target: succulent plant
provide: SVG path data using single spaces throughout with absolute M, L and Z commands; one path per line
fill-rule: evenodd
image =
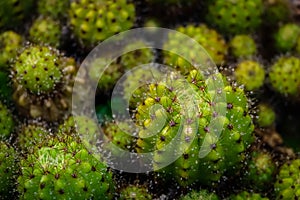
M 55 121 L 67 114 L 70 108 L 72 91 L 72 87 L 76 73 L 76 63 L 73 58 L 63 57 L 57 50 L 50 47 L 42 46 L 27 46 L 16 60 L 12 70 L 12 78 L 14 91 L 13 98 L 19 108 L 20 113 L 33 118 L 41 117 L 50 121 Z
M 120 191 L 120 195 L 119 200 L 152 200 L 153 198 L 151 194 L 149 192 L 144 186 L 134 185 L 130 185 L 124 188 Z
M 236 195 L 232 195 L 230 198 L 230 200 L 268 200 L 270 199 L 266 197 L 262 197 L 259 193 L 254 193 L 252 192 L 250 193 L 246 191 L 244 191 Z
M 276 114 L 271 106 L 265 103 L 260 103 L 258 106 L 258 117 L 257 122 L 260 127 L 269 127 L 275 124 Z
M 219 31 L 225 34 L 239 34 L 252 32 L 256 30 L 260 26 L 262 22 L 262 16 L 264 8 L 263 1 L 261 0 L 256 0 L 252 1 L 242 0 L 237 1 L 235 0 L 228 1 L 218 0 L 213 0 L 208 2 L 208 12 L 206 18 L 209 23 L 217 27 Z
M 135 7 L 133 3 L 129 3 L 125 0 L 119 0 L 115 1 L 111 0 L 104 1 L 98 0 L 92 0 L 87 2 L 83 0 L 71 2 L 69 14 L 69 20 L 72 27 L 74 33 L 78 39 L 82 42 L 84 46 L 91 47 L 113 35 L 122 31 L 127 30 L 134 26 L 135 18 Z
M 20 199 L 89 199 L 93 198 L 106 199 L 111 199 L 114 192 L 114 187 L 112 179 L 112 174 L 104 163 L 98 160 L 89 153 L 79 139 L 74 136 L 62 135 L 59 137 L 50 139 L 40 147 L 32 154 L 28 154 L 25 158 L 20 161 L 21 169 L 21 174 L 18 179 L 18 189 L 20 193 Z
M 232 168 L 238 169 L 245 157 L 244 153 L 253 141 L 253 126 L 251 117 L 247 114 L 248 110 L 247 99 L 242 89 L 229 86 L 223 86 L 222 91 L 226 96 L 227 100 L 221 104 L 227 109 L 226 115 L 218 118 L 216 113 L 212 111 L 214 103 L 211 102 L 213 91 L 209 90 L 200 72 L 192 70 L 185 78 L 192 89 L 193 95 L 198 98 L 197 104 L 199 107 L 195 119 L 186 119 L 188 124 L 193 124 L 194 120 L 198 120 L 199 127 L 182 128 L 181 141 L 172 148 L 176 152 L 184 148 L 182 155 L 173 163 L 167 167 L 162 169 L 158 169 L 159 164 L 166 160 L 165 149 L 167 146 L 181 129 L 184 112 L 182 106 L 177 98 L 182 94 L 182 90 L 187 91 L 189 88 L 175 89 L 183 83 L 176 79 L 176 75 L 169 76 L 165 79 L 173 83 L 168 86 L 160 82 L 149 84 L 146 93 L 146 99 L 137 107 L 136 118 L 137 124 L 142 127 L 139 133 L 136 146 L 136 151 L 141 153 L 154 151 L 154 169 L 167 178 L 165 179 L 175 179 L 178 183 L 184 187 L 198 182 L 205 184 L 210 184 L 215 181 L 218 181 L 225 172 L 231 173 Z M 214 127 L 222 124 L 222 129 L 218 140 L 216 129 L 209 126 L 212 119 Z M 195 139 L 189 138 L 192 133 L 196 134 Z M 207 156 L 201 157 L 202 153 L 208 151 Z M 222 81 L 222 76 L 218 75 L 217 81 Z M 208 149 L 199 151 L 201 147 Z M 183 142 L 185 141 L 191 145 L 186 147 L 187 143 Z
M 295 47 L 297 43 L 297 40 L 300 34 L 300 28 L 297 24 L 293 23 L 287 23 L 289 24 L 285 24 L 278 29 L 274 36 L 274 40 L 276 49 L 280 52 L 285 52 L 292 51 Z
M 270 188 L 274 182 L 276 166 L 271 156 L 268 152 L 252 151 L 251 156 L 249 163 L 247 165 L 246 174 L 245 172 L 244 177 L 245 184 L 248 188 L 249 186 L 256 191 L 263 191 Z
M 59 19 L 66 15 L 69 7 L 70 1 L 66 0 L 41 0 L 37 2 L 38 10 L 38 11 L 40 15 L 47 16 L 51 17 L 55 19 Z
M 276 195 L 276 199 L 284 199 L 288 200 L 289 199 L 297 199 L 300 197 L 299 182 L 300 163 L 300 159 L 296 159 L 288 162 L 283 165 L 280 169 L 278 174 L 276 178 L 276 182 L 274 186 L 275 193 Z
M 136 41 L 135 43 L 129 44 L 125 47 L 123 51 L 126 52 L 132 49 L 132 48 L 136 48 L 136 50 L 123 54 L 120 58 L 116 60 L 111 63 L 107 63 L 108 61 L 104 58 L 97 58 L 91 62 L 92 67 L 89 73 L 90 78 L 94 81 L 98 81 L 98 88 L 103 91 L 111 90 L 123 74 L 140 65 L 146 64 L 150 63 L 154 61 L 154 53 L 151 49 L 147 48 L 142 48 L 145 47 L 145 42 L 141 41 Z M 99 81 L 97 79 L 97 75 L 99 75 L 100 71 L 105 69 L 105 70 L 101 77 Z M 110 64 L 106 69 L 105 68 L 106 64 Z
M 5 70 L 9 69 L 11 62 L 16 56 L 19 48 L 20 49 L 22 47 L 23 37 L 18 34 L 12 31 L 6 31 L 0 34 L 0 68 Z
M 53 133 L 47 129 L 46 125 L 43 123 L 33 121 L 31 122 L 25 123 L 19 128 L 18 135 L 18 144 L 23 153 L 32 152 L 36 147 L 36 145 L 41 143 L 45 142 L 48 138 L 53 136 Z
M 206 190 L 202 190 L 198 191 L 192 191 L 184 196 L 179 199 L 181 200 L 219 200 L 219 198 L 215 193 L 211 193 Z
M 63 75 L 61 70 L 59 66 L 60 62 L 58 54 L 55 50 L 48 47 L 40 46 L 29 46 L 20 54 L 13 68 L 15 74 L 14 78 L 14 82 L 23 87 L 29 90 L 30 92 L 35 94 L 46 93 L 53 91 L 60 82 Z
M 15 122 L 14 121 L 12 114 L 8 107 L 1 102 L 0 103 L 0 129 L 1 133 L 0 135 L 0 139 L 6 139 L 10 137 L 13 131 Z
M 6 142 L 2 141 L 0 141 L 0 178 L 1 176 L 0 183 L 0 195 L 1 199 L 12 199 L 16 197 L 16 182 L 18 170 L 18 156 L 16 152 L 13 147 Z
M 53 47 L 59 47 L 60 43 L 61 33 L 61 27 L 59 21 L 56 21 L 49 17 L 45 18 L 46 17 L 40 17 L 35 20 L 30 28 L 29 33 L 30 41 L 36 44 L 40 44 L 49 45 Z
M 15 28 L 16 26 L 21 24 L 32 11 L 34 1 L 32 0 L 8 0 L 4 1 L 1 1 L 0 6 L 0 20 L 1 18 L 0 24 L 0 28 L 2 29 Z
M 265 24 L 270 26 L 278 25 L 281 23 L 283 23 L 291 20 L 291 12 L 289 2 L 286 0 L 264 0 L 265 8 L 264 18 Z
M 117 122 L 119 123 L 114 122 L 110 122 L 110 123 L 105 124 L 104 129 L 104 133 L 112 143 L 123 149 L 123 150 L 130 151 L 132 152 L 134 149 L 135 137 L 128 134 L 134 130 L 134 128 L 130 127 L 129 123 L 123 122 Z
M 238 64 L 234 72 L 234 74 L 238 83 L 244 85 L 246 90 L 250 91 L 257 90 L 263 86 L 265 78 L 265 73 L 264 69 L 261 65 L 261 64 L 255 61 L 251 60 L 244 60 Z
M 288 56 L 286 57 L 282 57 L 277 60 L 271 67 L 270 69 L 269 76 L 270 84 L 275 91 L 283 95 L 292 96 L 298 96 L 299 92 L 300 78 L 299 80 L 300 74 L 300 59 L 296 57 L 292 56 Z
M 235 35 L 231 40 L 229 44 L 229 47 L 232 55 L 236 58 L 242 58 L 254 56 L 257 52 L 257 49 L 256 44 L 253 38 L 249 35 Z
M 198 42 L 207 52 L 211 57 L 216 64 L 219 65 L 223 64 L 225 61 L 227 53 L 227 45 L 221 34 L 213 29 L 208 28 L 205 24 L 198 25 L 200 26 L 189 25 L 185 27 L 181 26 L 176 29 L 178 31 L 192 38 Z M 178 39 L 176 35 L 170 34 L 167 41 L 164 45 L 164 49 L 169 48 L 175 48 L 182 47 L 185 51 L 190 53 L 192 58 L 199 56 L 192 51 L 188 48 L 184 49 L 182 45 L 185 41 L 181 41 L 182 37 Z M 164 63 L 175 66 L 173 67 L 179 66 L 179 68 L 188 68 L 187 66 L 191 65 L 186 61 L 181 58 L 178 55 L 167 53 L 164 56 Z

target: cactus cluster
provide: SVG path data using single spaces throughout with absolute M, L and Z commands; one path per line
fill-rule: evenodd
M 238 200 L 300 199 L 299 178 L 300 161 L 299 157 L 300 83 L 300 49 L 299 2 L 286 0 L 144 0 L 0 0 L 0 199 L 110 199 L 158 199 L 207 200 L 228 199 Z M 149 26 L 161 26 L 168 29 L 136 29 L 137 37 L 125 39 L 121 32 Z M 92 50 L 100 43 L 104 44 L 117 33 L 113 45 L 100 52 Z M 78 96 L 83 97 L 79 106 L 76 101 Z M 90 107 L 90 101 L 96 104 Z

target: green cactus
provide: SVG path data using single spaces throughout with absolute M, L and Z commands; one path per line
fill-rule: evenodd
M 49 137 L 53 136 L 53 132 L 52 134 L 49 130 L 48 131 L 45 124 L 36 122 L 29 122 L 28 124 L 24 124 L 19 128 L 18 137 L 18 144 L 21 150 L 25 152 L 23 153 L 32 152 L 36 147 L 36 145 L 41 143 L 48 139 Z
M 70 106 L 71 104 L 72 88 L 77 70 L 77 64 L 73 58 L 63 57 L 59 51 L 51 47 L 41 46 L 27 46 L 16 60 L 16 61 L 12 69 L 12 79 L 14 92 L 13 97 L 19 112 L 27 117 L 47 119 L 49 121 L 56 121 L 63 118 L 64 116 L 69 114 Z
M 23 87 L 27 89 L 32 93 L 36 94 L 47 93 L 53 91 L 60 82 L 62 77 L 62 72 L 59 65 L 61 64 L 59 59 L 58 54 L 55 50 L 48 47 L 40 46 L 28 46 L 19 56 L 16 62 L 13 67 L 14 73 L 14 82 Z
M 276 166 L 272 159 L 271 155 L 269 153 L 265 152 L 263 152 L 255 151 L 251 153 L 251 158 L 248 164 L 247 165 L 246 174 L 245 172 L 243 181 L 244 180 L 247 187 L 251 187 L 252 188 L 256 191 L 262 191 L 271 187 L 274 181 Z
M 212 91 L 208 90 L 207 86 L 201 74 L 193 69 L 186 78 L 196 98 L 200 98 L 198 104 L 200 109 L 197 118 L 199 125 L 198 129 L 191 127 L 183 131 L 181 138 L 183 141 L 173 148 L 174 150 L 184 148 L 186 144 L 184 142 L 187 137 L 192 133 L 196 133 L 196 138 L 191 141 L 191 146 L 183 150 L 183 154 L 173 163 L 167 167 L 158 171 L 168 179 L 176 179 L 180 185 L 187 186 L 199 182 L 206 184 L 211 184 L 211 182 L 218 181 L 225 172 L 231 173 L 232 168 L 238 169 L 245 157 L 244 153 L 249 146 L 253 141 L 253 126 L 251 117 L 247 114 L 248 110 L 247 100 L 242 89 L 225 86 L 222 90 L 226 96 L 227 100 L 227 105 L 221 104 L 227 107 L 226 116 L 215 119 L 212 109 L 211 97 Z M 175 88 L 183 84 L 180 83 L 168 76 L 167 80 L 171 81 L 172 85 L 167 87 L 164 83 L 157 83 L 148 85 L 146 92 L 146 99 L 137 107 L 136 116 L 137 124 L 143 128 L 140 131 L 136 146 L 136 151 L 141 153 L 154 151 L 154 170 L 157 170 L 157 165 L 167 159 L 162 152 L 179 130 L 183 117 L 183 111 L 177 97 L 182 95 L 182 91 Z M 214 125 L 224 123 L 219 140 L 214 130 L 209 125 L 211 120 L 214 120 Z M 203 153 L 198 151 L 204 146 L 207 147 L 209 152 L 205 157 L 201 158 L 198 156 Z M 222 81 L 222 76 L 219 74 L 217 80 Z M 155 134 L 152 136 L 148 134 Z
M 23 37 L 18 34 L 12 31 L 7 31 L 0 34 L 0 69 L 4 69 L 5 70 L 9 69 L 11 62 L 11 60 L 15 58 L 17 55 L 18 50 L 22 47 Z
M 59 47 L 60 43 L 60 38 L 62 34 L 61 29 L 61 27 L 59 21 L 56 21 L 51 18 L 47 17 L 38 17 L 33 23 L 29 30 L 29 37 L 32 43 L 39 44 L 49 45 L 53 47 Z
M 33 0 L 6 0 L 0 2 L 0 28 L 2 29 L 15 28 L 16 26 L 21 24 L 26 18 L 30 14 L 31 14 L 34 2 Z
M 235 35 L 231 40 L 229 44 L 229 47 L 232 55 L 236 58 L 242 58 L 254 56 L 257 52 L 257 47 L 255 42 L 253 38 L 249 35 Z
M 104 129 L 104 133 L 112 143 L 123 149 L 123 150 L 130 151 L 132 152 L 134 149 L 135 137 L 128 134 L 130 133 L 135 129 L 129 125 L 129 124 L 125 122 L 121 122 L 117 123 L 115 122 L 111 122 L 106 124 L 105 125 Z
M 7 142 L 1 141 L 0 142 L 0 191 L 0 195 L 1 199 L 12 199 L 16 197 L 16 182 L 18 170 L 18 156 L 16 152 L 13 147 L 8 144 Z
M 66 0 L 39 0 L 37 5 L 38 7 L 38 11 L 40 15 L 47 16 L 51 17 L 55 19 L 59 19 L 66 16 L 64 15 L 67 15 L 67 12 L 69 8 L 70 1 Z
M 20 195 L 20 199 L 89 199 L 93 198 L 106 199 L 112 199 L 114 192 L 114 186 L 112 180 L 112 173 L 108 171 L 107 167 L 103 162 L 99 161 L 91 155 L 77 137 L 63 135 L 57 138 L 53 138 L 49 140 L 40 147 L 32 154 L 28 154 L 27 157 L 20 161 L 21 169 L 21 174 L 18 179 L 18 188 Z
M 224 34 L 241 34 L 255 31 L 261 25 L 262 21 L 262 16 L 264 8 L 263 1 L 261 0 L 255 0 L 251 1 L 245 0 L 230 0 L 226 1 L 220 0 L 213 0 L 208 2 L 208 12 L 206 18 L 207 22 L 212 25 L 217 27 L 220 32 Z
M 135 19 L 135 8 L 133 3 L 129 3 L 125 0 L 116 0 L 118 1 L 110 0 L 105 1 L 101 0 L 93 0 L 91 1 L 82 0 L 78 1 L 72 1 L 70 7 L 69 16 L 69 20 L 75 35 L 83 44 L 84 46 L 91 47 L 117 33 L 130 29 L 134 25 Z
M 276 114 L 273 109 L 270 105 L 264 103 L 260 103 L 258 106 L 258 114 L 257 112 L 258 117 L 257 122 L 260 127 L 269 127 L 275 124 Z
M 207 52 L 211 57 L 214 62 L 218 65 L 224 64 L 226 60 L 227 50 L 227 45 L 225 41 L 222 36 L 218 32 L 213 29 L 209 28 L 204 24 L 198 26 L 190 25 L 184 27 L 182 26 L 177 28 L 176 30 L 192 38 L 198 42 Z M 183 37 L 177 38 L 173 36 L 175 35 L 170 34 L 168 40 L 164 45 L 164 49 L 169 48 L 175 48 L 181 47 L 190 54 L 192 58 L 198 57 L 197 53 L 192 51 L 188 48 L 185 49 L 183 45 L 181 45 L 187 41 L 181 41 Z M 175 67 L 184 68 L 188 69 L 189 63 L 181 58 L 177 55 L 168 53 L 166 52 L 164 56 L 164 62 Z M 185 71 L 187 70 L 182 70 Z
M 211 193 L 206 190 L 201 190 L 199 191 L 193 191 L 180 198 L 180 200 L 219 200 L 219 198 L 215 193 Z
M 291 12 L 289 2 L 286 0 L 264 0 L 265 7 L 264 20 L 265 24 L 270 26 L 278 25 L 281 23 L 283 23 L 291 20 Z
M 270 199 L 266 197 L 262 197 L 260 194 L 256 193 L 252 193 L 252 192 L 250 193 L 246 191 L 244 191 L 236 195 L 232 195 L 230 198 L 230 200 L 268 200 Z
M 282 199 L 286 200 L 293 199 L 298 199 L 300 196 L 300 191 L 299 187 L 300 187 L 299 183 L 300 163 L 300 159 L 295 159 L 297 160 L 290 161 L 286 163 L 281 167 L 279 172 L 276 178 L 276 181 L 274 187 L 275 192 L 276 196 L 276 199 Z
M 151 200 L 153 199 L 152 195 L 148 192 L 148 189 L 142 186 L 136 185 L 130 185 L 124 188 L 120 191 L 120 195 L 119 200 Z
M 287 52 L 291 51 L 295 48 L 297 44 L 297 40 L 300 34 L 300 28 L 297 24 L 291 23 L 287 23 L 289 24 L 285 24 L 278 29 L 274 36 L 274 40 L 276 49 L 280 52 Z
M 244 85 L 246 90 L 250 91 L 255 90 L 257 90 L 263 86 L 265 78 L 265 73 L 264 69 L 261 65 L 261 64 L 255 61 L 251 60 L 247 60 L 240 62 L 234 72 L 234 74 L 238 83 Z
M 9 138 L 11 135 L 13 131 L 15 122 L 14 121 L 11 111 L 7 108 L 8 107 L 1 102 L 0 103 L 0 129 L 1 133 L 0 136 L 0 140 L 3 139 Z
M 137 48 L 137 50 L 126 53 L 120 56 L 119 60 L 115 60 L 115 61 L 111 63 L 107 63 L 108 61 L 104 58 L 100 58 L 96 59 L 91 63 L 92 67 L 88 74 L 93 81 L 98 81 L 98 84 L 98 88 L 103 91 L 107 91 L 111 90 L 123 73 L 125 73 L 132 69 L 141 65 L 150 63 L 154 61 L 154 53 L 151 49 L 147 48 L 142 48 L 145 47 L 145 43 L 141 41 L 136 41 L 135 43 L 129 44 L 124 48 L 124 52 L 128 51 L 133 48 Z M 99 74 L 100 70 L 104 70 L 107 64 L 110 64 L 101 76 L 99 81 L 96 79 Z
M 275 91 L 283 95 L 290 96 L 294 96 L 294 97 L 299 95 L 300 78 L 300 59 L 296 57 L 290 56 L 286 56 L 288 57 L 282 57 L 277 60 L 271 67 L 270 69 L 269 76 L 270 84 Z

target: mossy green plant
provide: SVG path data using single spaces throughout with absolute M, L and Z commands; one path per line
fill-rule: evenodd
M 242 192 L 238 194 L 234 195 L 233 194 L 230 198 L 230 200 L 269 200 L 269 198 L 265 197 L 264 197 L 260 194 L 259 193 L 255 193 L 251 192 L 252 193 L 245 191 Z

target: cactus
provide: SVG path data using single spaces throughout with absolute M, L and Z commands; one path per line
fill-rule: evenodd
M 180 198 L 180 200 L 219 200 L 219 198 L 215 193 L 211 193 L 206 190 L 202 190 L 198 191 L 192 191 L 189 193 Z
M 1 1 L 0 6 L 0 17 L 1 21 L 0 22 L 0 28 L 2 29 L 15 28 L 16 26 L 21 24 L 26 18 L 30 14 L 31 14 L 34 2 L 33 0 L 8 0 L 4 1 Z
M 120 191 L 120 196 L 119 200 L 151 200 L 153 199 L 152 195 L 148 192 L 147 188 L 146 188 L 142 186 L 130 185 L 124 188 Z
M 48 16 L 54 19 L 59 19 L 65 16 L 68 10 L 70 2 L 67 0 L 39 0 L 37 5 L 39 14 L 44 16 Z
M 56 48 L 59 47 L 60 43 L 60 38 L 62 34 L 60 25 L 59 21 L 56 21 L 49 17 L 45 18 L 46 17 L 40 17 L 35 20 L 30 28 L 29 33 L 30 41 L 36 44 L 40 44 L 49 45 Z
M 108 170 L 106 165 L 92 156 L 85 148 L 78 138 L 74 136 L 61 135 L 60 137 L 50 139 L 40 147 L 32 154 L 28 154 L 26 158 L 24 158 L 20 161 L 21 169 L 21 174 L 18 179 L 18 188 L 20 195 L 20 199 L 89 199 L 94 198 L 107 199 L 111 199 L 114 192 L 114 186 L 112 182 L 112 173 Z
M 231 51 L 231 54 L 236 58 L 241 58 L 250 57 L 254 56 L 257 52 L 257 49 L 256 44 L 254 40 L 251 36 L 247 35 L 235 35 L 231 40 L 229 44 L 229 47 Z
M 274 40 L 276 49 L 280 52 L 288 52 L 294 50 L 297 44 L 297 40 L 300 34 L 300 27 L 296 24 L 292 23 L 288 23 L 280 27 L 274 36 Z
M 32 152 L 36 147 L 36 145 L 46 141 L 49 137 L 53 136 L 53 134 L 51 131 L 47 130 L 46 126 L 44 123 L 34 122 L 35 121 L 27 123 L 26 123 L 22 125 L 19 129 L 20 130 L 18 133 L 18 144 L 23 153 Z
M 41 117 L 50 121 L 55 121 L 67 115 L 70 108 L 72 91 L 72 87 L 76 73 L 76 63 L 73 58 L 63 57 L 59 52 L 59 51 L 50 47 L 42 46 L 27 46 L 16 60 L 12 70 L 12 77 L 14 92 L 13 99 L 18 107 L 21 114 L 25 115 L 28 117 L 37 118 Z
M 262 87 L 263 83 L 264 85 L 265 76 L 265 72 L 262 66 L 258 62 L 251 60 L 246 60 L 241 62 L 240 62 L 234 72 L 234 74 L 238 83 L 244 85 L 246 90 L 250 91 L 257 90 Z
M 206 18 L 207 22 L 217 27 L 219 31 L 225 34 L 241 34 L 255 31 L 261 25 L 262 21 L 262 17 L 264 6 L 262 0 L 246 1 L 248 0 L 232 0 L 228 1 L 218 0 L 213 0 L 208 3 L 208 12 Z
M 11 62 L 11 60 L 17 56 L 17 54 L 18 50 L 22 47 L 23 37 L 18 34 L 12 31 L 7 31 L 0 34 L 0 68 L 5 70 L 9 69 Z
M 124 31 L 133 27 L 135 20 L 135 8 L 133 4 L 129 3 L 125 0 L 119 0 L 115 1 L 111 0 L 104 1 L 100 0 L 94 0 L 87 2 L 83 0 L 71 2 L 69 13 L 69 20 L 75 35 L 81 42 L 84 46 L 89 47 L 93 47 L 98 43 L 119 32 Z
M 30 92 L 35 94 L 46 93 L 53 91 L 60 82 L 63 75 L 61 69 L 59 68 L 60 62 L 58 57 L 58 53 L 54 50 L 50 48 L 42 46 L 29 46 L 20 54 L 13 68 L 14 72 L 14 82 L 19 85 L 29 90 Z
M 208 127 L 213 114 L 211 108 L 210 95 L 207 87 L 201 75 L 196 70 L 192 70 L 186 78 L 199 100 L 199 114 L 197 119 L 199 124 L 199 128 L 191 127 L 188 132 L 183 131 L 182 135 L 182 139 L 192 133 L 196 133 L 196 138 L 191 141 L 190 147 L 185 149 L 180 157 L 172 164 L 165 168 L 159 170 L 158 172 L 165 176 L 167 180 L 175 178 L 183 187 L 199 182 L 208 185 L 215 181 L 219 180 L 223 173 L 230 172 L 233 168 L 238 169 L 244 159 L 244 154 L 246 150 L 253 141 L 253 126 L 251 118 L 247 113 L 248 111 L 247 100 L 242 89 L 226 86 L 222 89 L 227 99 L 227 109 L 226 116 L 215 119 L 214 125 L 224 123 L 219 140 L 213 130 Z M 139 126 L 143 127 L 138 136 L 136 147 L 136 151 L 140 153 L 154 151 L 154 170 L 158 171 L 156 165 L 166 159 L 161 152 L 177 133 L 182 122 L 183 112 L 180 104 L 177 98 L 182 92 L 179 88 L 177 91 L 175 87 L 182 84 L 176 82 L 176 77 L 174 81 L 171 77 L 165 78 L 172 82 L 172 86 L 167 87 L 164 83 L 149 84 L 146 93 L 146 99 L 137 108 L 136 119 Z M 210 150 L 207 156 L 200 158 L 200 147 L 205 145 Z M 174 147 L 175 152 L 187 145 L 183 142 L 179 142 L 178 146 Z M 158 133 L 153 136 L 144 138 L 148 133 Z M 222 76 L 219 75 L 217 80 L 222 80 Z
M 260 194 L 256 193 L 252 193 L 252 192 L 250 193 L 246 191 L 244 191 L 236 195 L 232 195 L 230 198 L 230 200 L 268 200 L 270 199 L 266 197 L 262 197 Z
M 209 28 L 204 24 L 198 26 L 190 25 L 184 27 L 182 26 L 177 28 L 176 30 L 196 40 L 199 44 L 203 46 L 203 47 L 211 57 L 216 64 L 219 65 L 224 64 L 227 53 L 227 45 L 225 41 L 222 36 L 218 32 L 213 29 Z M 179 66 L 179 68 L 187 68 L 190 64 L 182 59 L 177 55 L 166 53 L 164 56 L 164 63 L 175 66 L 173 67 Z M 182 43 L 187 41 L 181 41 L 176 38 L 170 33 L 168 41 L 164 45 L 164 49 L 168 48 L 178 48 L 179 46 L 183 48 Z M 195 52 L 190 52 L 189 48 L 183 49 L 192 55 L 192 58 L 199 55 L 195 54 L 194 56 Z
M 290 96 L 294 97 L 299 95 L 300 75 L 300 59 L 292 56 L 288 56 L 286 57 L 282 57 L 277 60 L 271 67 L 270 69 L 269 76 L 270 84 L 275 91 L 283 95 Z
M 18 156 L 16 152 L 13 147 L 8 144 L 7 142 L 1 141 L 0 142 L 0 178 L 1 176 L 0 183 L 0 195 L 1 199 L 12 199 L 16 197 L 16 182 L 18 170 Z
M 94 81 L 98 81 L 96 76 L 99 75 L 100 70 L 104 70 L 106 65 L 110 64 L 106 69 L 102 75 L 98 83 L 98 88 L 103 91 L 107 91 L 111 90 L 116 83 L 123 74 L 140 65 L 146 64 L 150 63 L 154 61 L 154 53 L 151 49 L 147 48 L 141 48 L 145 46 L 145 42 L 141 41 L 137 41 L 124 47 L 124 52 L 131 50 L 133 48 L 137 48 L 137 50 L 128 52 L 124 54 L 117 60 L 111 63 L 106 63 L 109 62 L 104 59 L 106 58 L 97 58 L 91 62 L 92 67 L 89 73 L 90 78 Z
M 269 127 L 275 124 L 276 114 L 273 109 L 270 105 L 264 103 L 260 103 L 258 106 L 258 117 L 257 122 L 260 127 Z
M 299 187 L 300 187 L 299 183 L 300 161 L 299 159 L 295 159 L 297 160 L 290 161 L 284 164 L 280 169 L 278 174 L 276 178 L 276 182 L 274 186 L 275 193 L 276 195 L 276 199 L 286 199 L 284 200 L 293 199 L 298 199 L 300 196 Z
M 246 186 L 252 188 L 256 191 L 263 191 L 271 187 L 274 181 L 276 168 L 275 164 L 272 159 L 271 155 L 267 152 L 253 151 L 251 154 L 251 158 L 247 166 L 246 172 L 243 179 Z

